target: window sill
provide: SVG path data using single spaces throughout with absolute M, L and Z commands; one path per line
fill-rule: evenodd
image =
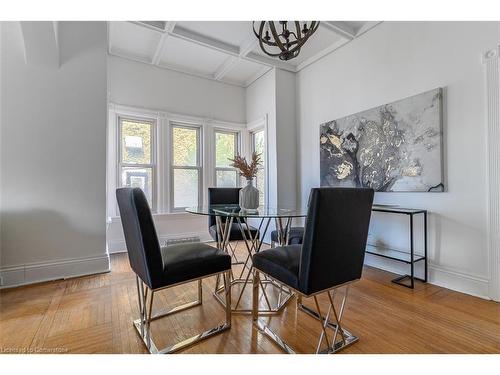
M 165 219 L 172 220 L 188 218 L 192 218 L 201 217 L 200 215 L 196 215 L 186 212 L 184 212 L 180 211 L 182 212 L 160 213 L 153 213 L 152 215 L 154 219 Z M 108 217 L 107 222 L 110 223 L 121 223 L 121 219 L 120 216 L 115 216 L 113 217 Z

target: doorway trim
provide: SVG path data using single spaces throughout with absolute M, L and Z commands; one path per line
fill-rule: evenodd
M 486 81 L 487 132 L 486 130 L 487 158 L 487 232 L 489 275 L 489 297 L 496 301 L 500 301 L 500 67 L 499 60 L 500 50 L 498 46 L 487 51 L 483 55 L 483 62 L 486 67 L 485 75 Z

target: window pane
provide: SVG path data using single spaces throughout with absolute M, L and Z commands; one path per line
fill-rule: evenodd
M 175 127 L 173 127 L 173 137 L 172 141 L 173 147 L 173 164 L 176 166 L 197 166 L 198 133 L 198 129 Z
M 152 123 L 140 122 L 129 120 L 121 120 L 121 148 L 122 162 L 130 164 L 151 164 L 151 149 Z
M 257 153 L 261 154 L 261 158 L 263 163 L 265 162 L 265 135 L 264 130 L 260 130 L 262 131 L 255 132 L 253 135 L 253 151 L 257 152 Z
M 238 173 L 235 171 L 217 170 L 216 173 L 216 186 L 219 187 L 237 187 L 237 183 Z
M 174 207 L 185 207 L 198 206 L 199 171 L 194 169 L 181 169 L 175 168 L 173 175 L 173 182 L 174 190 L 173 188 L 174 198 Z
M 256 182 L 256 187 L 259 191 L 259 203 L 262 207 L 265 203 L 264 196 L 265 186 L 265 176 L 264 169 L 259 169 L 257 173 L 256 179 L 255 184 Z
M 123 167 L 121 175 L 122 179 L 122 187 L 137 187 L 141 188 L 144 192 L 151 207 L 152 204 L 152 168 L 125 167 Z
M 227 133 L 215 132 L 216 152 L 216 167 L 229 167 L 231 163 L 229 160 L 234 158 L 237 152 L 236 147 L 236 142 L 237 134 L 233 133 Z

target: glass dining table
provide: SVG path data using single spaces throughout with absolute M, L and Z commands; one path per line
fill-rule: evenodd
M 252 256 L 260 251 L 265 237 L 273 220 L 278 234 L 278 246 L 283 246 L 287 244 L 293 218 L 304 218 L 307 214 L 306 210 L 300 209 L 280 208 L 261 206 L 254 210 L 241 209 L 239 205 L 221 205 L 199 206 L 187 208 L 186 212 L 198 215 L 214 216 L 216 224 L 216 246 L 230 255 L 234 260 L 231 275 L 231 282 L 232 290 L 237 292 L 236 298 L 232 298 L 233 303 L 231 308 L 234 313 L 251 314 L 251 299 L 248 295 L 252 289 L 246 286 L 253 281 L 253 273 Z M 259 314 L 270 315 L 278 313 L 282 310 L 293 295 L 292 291 L 268 278 L 260 280 L 261 286 L 259 300 Z M 235 230 L 239 230 L 246 252 L 245 261 L 238 261 L 234 248 L 229 245 L 231 229 Z M 222 282 L 217 277 L 214 292 L 214 296 L 219 303 L 226 305 L 222 296 L 225 289 Z M 252 226 L 258 230 L 257 235 L 255 230 Z M 242 297 L 247 293 L 247 298 Z

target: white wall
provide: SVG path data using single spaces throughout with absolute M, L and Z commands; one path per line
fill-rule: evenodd
M 245 88 L 231 85 L 149 65 L 109 55 L 108 62 L 109 86 L 109 100 L 113 103 L 150 109 L 168 111 L 186 115 L 205 117 L 225 121 L 244 123 L 246 119 L 245 114 Z
M 197 77 L 109 55 L 108 60 L 109 92 L 109 99 L 111 103 L 156 111 L 163 111 L 178 114 L 242 124 L 246 122 L 245 88 L 240 87 Z M 208 234 L 207 217 L 184 213 L 154 215 L 154 219 L 157 231 L 161 242 L 171 238 L 198 236 L 203 241 L 211 239 Z M 107 239 L 109 252 L 125 251 L 125 245 L 122 227 L 119 218 L 113 218 L 107 232 Z M 114 198 L 114 193 L 110 192 L 109 196 Z M 204 152 L 205 157 L 209 154 Z
M 268 192 L 268 200 L 267 205 L 271 207 L 285 207 L 292 208 L 298 206 L 297 195 L 297 145 L 296 104 L 296 78 L 294 73 L 278 69 L 272 69 L 264 75 L 247 87 L 246 96 L 246 106 L 247 122 L 252 123 L 267 117 L 267 145 L 268 155 L 267 170 L 268 182 L 267 186 Z M 272 221 L 265 239 L 266 243 L 270 241 L 270 232 L 276 228 Z
M 284 70 L 276 69 L 276 142 L 275 144 L 277 156 L 278 203 L 279 207 L 293 207 L 297 206 L 297 136 L 296 111 L 296 74 Z
M 404 206 L 425 208 L 430 211 L 429 240 L 430 274 L 431 282 L 481 296 L 487 296 L 488 276 L 488 256 L 486 242 L 486 126 L 485 71 L 481 59 L 484 52 L 497 46 L 500 41 L 499 24 L 491 22 L 384 22 L 366 34 L 301 71 L 298 75 L 298 112 L 300 149 L 301 203 L 306 203 L 310 188 L 319 185 L 319 154 L 318 139 L 320 123 L 354 113 L 438 87 L 445 87 L 444 149 L 446 193 L 376 193 L 376 203 L 396 204 Z M 405 223 L 386 216 L 376 215 L 373 220 L 371 241 L 379 241 L 402 248 L 407 242 L 407 234 L 403 233 Z M 396 263 L 387 263 L 368 257 L 367 262 L 394 270 L 400 269 Z
M 296 154 L 297 142 L 296 134 L 297 132 L 295 110 L 296 95 L 295 90 L 296 82 L 295 73 L 274 68 L 247 87 L 246 98 L 247 123 L 252 123 L 267 115 L 268 137 L 268 171 L 269 206 L 295 207 L 297 202 Z
M 107 94 L 106 55 L 107 31 L 105 22 L 59 22 L 59 49 L 60 67 L 43 67 L 24 63 L 24 44 L 18 22 L 3 22 L 1 53 L 1 195 L 1 268 L 4 285 L 12 285 L 89 273 L 103 272 L 110 268 L 105 246 L 105 183 Z
M 267 166 L 267 197 L 268 199 L 267 204 L 271 206 L 277 205 L 278 196 L 277 195 L 277 175 L 276 171 L 277 165 L 277 155 L 275 146 L 276 142 L 276 70 L 272 69 L 266 73 L 246 88 L 246 120 L 248 124 L 254 123 L 266 118 L 267 120 Z

